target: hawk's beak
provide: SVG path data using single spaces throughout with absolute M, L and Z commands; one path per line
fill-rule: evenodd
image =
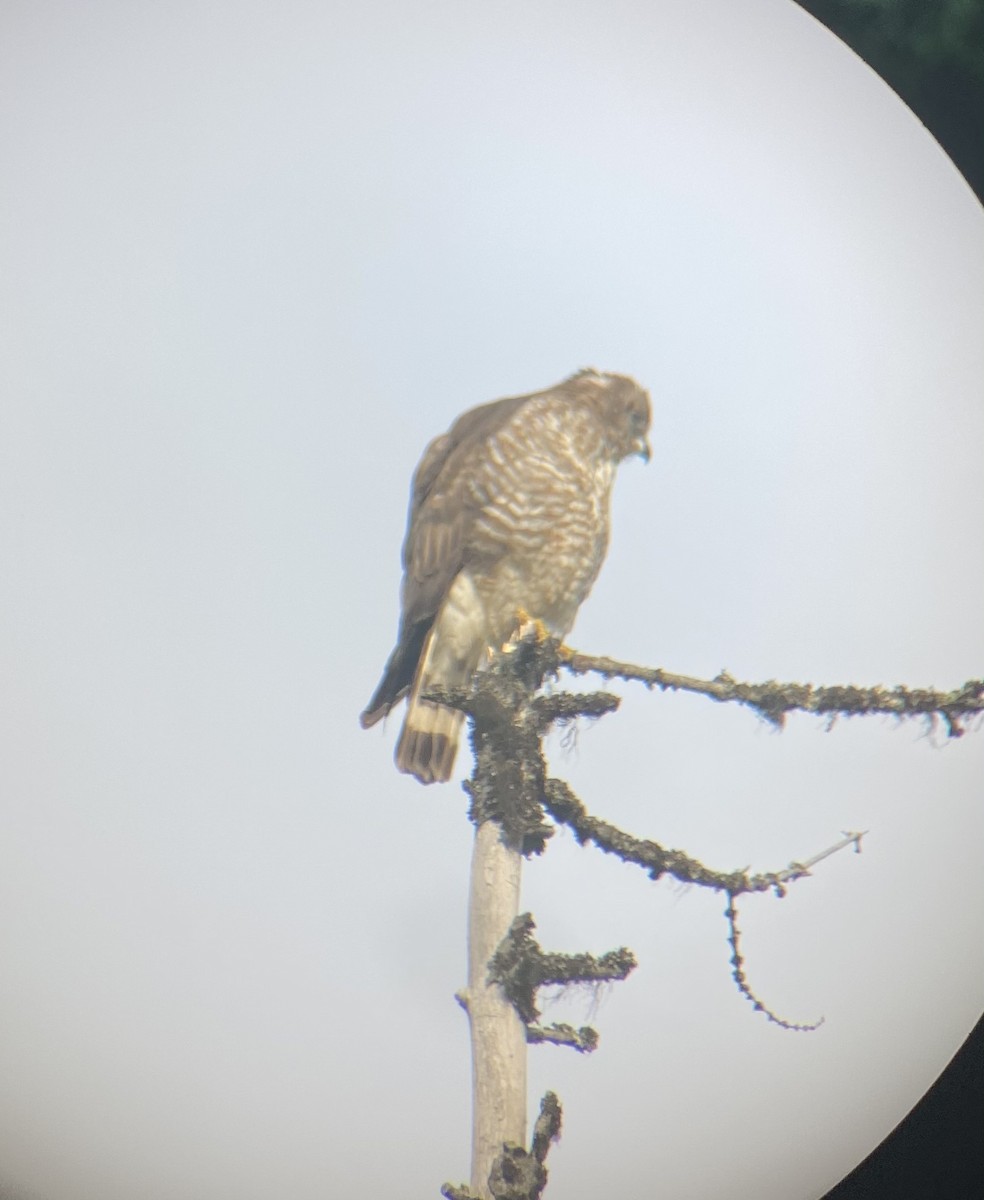
M 637 455 L 648 463 L 651 458 L 651 447 L 647 438 L 643 437 L 638 437 L 633 444 L 633 453 Z

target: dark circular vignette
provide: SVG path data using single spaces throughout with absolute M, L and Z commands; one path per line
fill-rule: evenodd
M 922 0 L 798 0 L 798 4 L 837 35 L 874 69 L 922 121 L 956 165 L 980 201 L 984 204 L 984 0 L 937 0 L 931 5 Z
M 983 1016 L 932 1089 L 927 1093 L 911 1113 L 876 1150 L 826 1196 L 825 1200 L 890 1200 L 936 1196 L 945 1193 L 954 1200 L 977 1200 L 984 1187 L 984 1022 Z

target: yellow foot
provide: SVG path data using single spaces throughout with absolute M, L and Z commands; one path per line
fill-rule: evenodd
M 536 641 L 541 643 L 549 639 L 552 635 L 540 618 L 533 617 L 522 607 L 516 609 L 516 629 L 512 640 L 520 640 L 532 633 Z
M 516 611 L 516 627 L 509 641 L 502 646 L 502 652 L 509 653 L 515 649 L 517 643 L 532 634 L 537 643 L 542 643 L 550 639 L 554 636 L 542 620 L 531 616 L 526 610 L 520 607 Z M 558 656 L 562 661 L 569 661 L 576 655 L 576 651 L 564 643 L 560 643 L 557 650 Z M 490 649 L 489 658 L 494 657 Z

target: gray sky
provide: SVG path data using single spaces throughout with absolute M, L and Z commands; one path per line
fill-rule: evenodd
M 468 1175 L 468 1027 L 452 996 L 465 980 L 464 906 L 471 831 L 458 785 L 423 790 L 391 765 L 396 722 L 364 734 L 356 722 L 392 644 L 408 478 L 425 443 L 470 404 L 550 385 L 584 364 L 633 374 L 653 392 L 655 461 L 621 471 L 609 562 L 570 639 L 579 648 L 695 674 L 952 687 L 982 672 L 984 219 L 977 201 L 927 132 L 872 72 L 789 0 L 457 5 L 9 3 L 0 12 L 0 298 L 2 318 L 0 676 L 0 1185 L 35 1200 L 306 1200 L 349 1193 L 427 1197 Z M 877 1144 L 937 1076 L 984 1006 L 984 887 L 980 867 L 984 730 L 954 742 L 886 718 L 823 726 L 799 717 L 779 736 L 742 711 L 625 685 L 623 707 L 552 757 L 594 813 L 722 867 L 775 868 L 866 828 L 865 853 L 828 860 L 782 902 L 757 897 L 741 906 L 747 969 L 758 994 L 790 1020 L 827 1019 L 815 1035 L 784 1034 L 755 1014 L 731 984 L 721 897 L 648 879 L 559 835 L 526 872 L 524 898 L 547 948 L 635 948 L 641 967 L 624 985 L 550 1005 L 547 1017 L 597 1024 L 602 1046 L 587 1060 L 550 1046 L 531 1050 L 531 1110 L 547 1086 L 561 1093 L 566 1133 L 551 1155 L 551 1194 L 581 1200 L 603 1195 L 818 1197 Z

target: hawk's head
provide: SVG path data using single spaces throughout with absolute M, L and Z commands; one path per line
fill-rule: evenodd
M 651 456 L 651 448 L 647 437 L 651 422 L 651 407 L 649 393 L 630 377 L 617 374 L 600 372 L 592 368 L 584 368 L 568 381 L 581 391 L 603 419 L 613 457 L 617 461 L 636 454 L 648 462 Z

